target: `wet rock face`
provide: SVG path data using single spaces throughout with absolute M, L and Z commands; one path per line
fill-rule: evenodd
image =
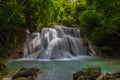
M 90 68 L 85 68 L 73 74 L 73 80 L 96 80 L 98 77 L 99 76 L 101 75 L 101 69 L 98 67 L 88 67 Z
M 38 73 L 39 73 L 39 69 L 35 67 L 31 68 L 22 68 L 18 71 L 19 72 L 15 74 L 12 78 L 12 80 L 35 80 L 35 76 L 36 78 Z
M 97 80 L 120 80 L 120 70 L 119 72 L 111 73 L 103 73 L 99 76 Z
M 90 68 L 85 68 L 81 70 L 76 72 L 76 73 L 73 74 L 73 80 L 120 80 L 120 71 L 114 72 L 116 73 L 112 73 L 104 72 L 106 73 L 101 73 L 101 69 L 98 67 L 88 67 Z

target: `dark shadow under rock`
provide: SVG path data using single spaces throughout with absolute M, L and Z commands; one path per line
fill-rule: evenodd
M 18 71 L 19 72 L 15 74 L 12 78 L 12 80 L 34 80 L 37 76 L 39 72 L 39 69 L 36 67 L 32 67 L 34 68 L 22 68 Z

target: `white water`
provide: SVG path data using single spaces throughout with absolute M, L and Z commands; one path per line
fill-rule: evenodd
M 89 53 L 95 54 L 94 50 L 92 49 L 90 44 L 89 44 L 87 40 L 87 44 L 89 45 L 85 45 L 84 42 L 84 36 L 83 38 L 80 30 L 80 29 L 73 28 L 71 27 L 67 27 L 56 25 L 49 28 L 43 28 L 40 32 L 39 30 L 35 32 L 32 33 L 28 32 L 27 31 L 27 36 L 24 46 L 24 57 L 37 59 L 66 59 L 70 58 L 73 59 L 77 57 L 75 56 L 85 55 L 89 55 Z
M 23 58 L 17 59 L 14 61 L 32 61 L 30 60 L 35 61 L 66 61 L 77 60 L 81 60 L 94 59 L 96 57 L 90 56 L 78 56 L 70 58 L 66 58 L 54 59 L 42 59 L 38 58 L 40 59 L 30 58 Z

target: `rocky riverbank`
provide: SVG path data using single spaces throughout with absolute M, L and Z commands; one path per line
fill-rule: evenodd
M 74 73 L 73 76 L 73 80 L 120 80 L 120 71 L 119 71 L 112 73 L 105 72 L 103 73 L 101 72 L 101 68 L 99 67 L 88 67 L 90 68 L 85 68 L 81 70 Z
M 73 74 L 73 75 L 69 73 L 60 71 L 43 71 L 36 67 L 28 68 L 22 68 L 18 71 L 14 72 L 8 72 L 4 70 L 6 70 L 6 66 L 5 68 L 2 68 L 2 66 L 5 67 L 2 65 L 0 65 L 1 72 L 5 71 L 5 73 L 1 75 L 0 74 L 1 78 L 0 80 L 120 80 L 120 71 L 114 72 L 115 73 L 102 72 L 100 67 L 95 66 L 93 67 L 84 68 L 74 73 Z

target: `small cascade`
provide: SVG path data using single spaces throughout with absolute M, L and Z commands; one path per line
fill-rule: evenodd
M 89 45 L 88 41 L 83 41 L 85 40 L 83 39 L 88 40 L 83 37 L 81 32 L 80 29 L 75 28 L 71 27 L 66 27 L 58 25 L 55 25 L 50 28 L 44 28 L 41 30 L 37 30 L 36 32 L 30 33 L 31 32 L 27 31 L 27 36 L 24 46 L 24 57 L 30 58 L 45 59 L 56 59 L 67 58 L 71 58 L 76 56 L 85 55 L 89 55 L 91 51 L 91 54 L 95 54 L 95 53 L 92 48 L 92 51 L 91 49 L 91 45 L 89 49 L 89 47 L 90 43 Z

